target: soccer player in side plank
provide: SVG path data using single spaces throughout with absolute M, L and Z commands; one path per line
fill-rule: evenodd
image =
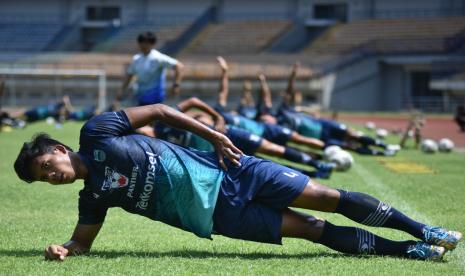
M 281 244 L 282 237 L 300 238 L 324 245 L 337 251 L 352 254 L 368 254 L 407 257 L 426 260 L 440 260 L 447 250 L 454 249 L 463 234 L 438 227 L 432 227 L 412 220 L 393 207 L 366 194 L 329 188 L 319 184 L 299 172 L 278 164 L 242 154 L 226 136 L 179 112 L 162 104 L 145 106 L 128 108 L 121 111 L 103 113 L 94 117 L 83 126 L 80 133 L 80 147 L 78 152 L 44 134 L 38 135 L 30 142 L 24 144 L 14 165 L 17 175 L 26 182 L 43 181 L 56 185 L 71 183 L 78 179 L 84 179 L 84 186 L 79 195 L 79 219 L 70 240 L 61 245 L 50 245 L 45 250 L 45 259 L 62 260 L 66 257 L 88 252 L 104 221 L 108 208 L 115 207 L 192 232 L 199 237 L 210 238 L 213 232 L 233 238 L 266 243 Z M 133 130 L 157 120 L 172 126 L 190 131 L 214 144 L 216 152 L 192 151 L 165 141 L 133 133 Z M 318 218 L 295 211 L 292 207 L 342 214 L 350 219 L 369 226 L 394 228 L 409 233 L 419 240 L 395 241 L 385 239 L 360 228 L 339 226 Z

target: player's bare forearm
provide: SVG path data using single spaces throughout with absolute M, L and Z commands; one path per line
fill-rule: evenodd
M 192 132 L 208 140 L 212 139 L 215 134 L 214 131 L 181 112 L 162 104 L 154 104 L 145 106 L 135 107 L 124 109 L 125 112 L 128 117 L 133 129 L 136 129 L 149 124 L 154 121 L 159 121 L 176 128 L 184 129 Z
M 119 90 L 116 96 L 116 100 L 119 101 L 123 99 L 124 99 L 125 95 L 125 91 L 126 91 L 133 77 L 133 75 L 126 75 L 123 81 L 121 88 L 120 92 Z
M 226 169 L 223 160 L 223 155 L 239 166 L 239 158 L 242 153 L 239 149 L 237 149 L 227 137 L 220 133 L 210 128 L 190 117 L 174 109 L 162 104 L 156 104 L 145 106 L 128 108 L 124 110 L 134 130 L 155 121 L 159 121 L 173 127 L 186 130 L 198 135 L 212 143 L 217 151 L 220 165 Z
M 300 62 L 296 62 L 293 66 L 291 73 L 288 80 L 288 86 L 287 86 L 284 98 L 284 102 L 289 105 L 293 106 L 296 104 L 295 99 L 295 82 L 297 74 L 297 72 L 300 66 Z
M 229 69 L 227 64 L 223 57 L 217 57 L 217 60 L 220 67 L 222 71 L 220 81 L 220 87 L 218 97 L 218 103 L 222 106 L 226 106 L 227 104 L 229 89 L 229 80 L 228 71 Z
M 180 92 L 180 85 L 182 78 L 182 68 L 184 67 L 182 63 L 178 62 L 173 68 L 174 72 L 174 79 L 172 88 L 170 92 L 170 96 L 177 96 Z
M 223 117 L 211 107 L 206 103 L 199 99 L 195 97 L 192 97 L 178 104 L 178 107 L 181 112 L 185 112 L 192 108 L 196 108 L 199 109 L 209 115 L 214 119 L 215 123 L 215 129 L 223 133 L 224 133 L 225 129 L 225 123 Z
M 266 78 L 264 74 L 260 74 L 259 77 L 260 82 L 261 86 L 260 95 L 261 93 L 261 98 L 264 102 L 266 107 L 268 108 L 272 108 L 272 101 L 271 92 L 267 83 Z
M 205 102 L 195 97 L 192 97 L 178 104 L 178 106 L 181 112 L 185 112 L 191 109 L 192 108 L 196 108 L 201 110 L 216 119 L 221 117 L 221 115 L 217 112 Z
M 179 85 L 182 80 L 183 75 L 182 73 L 184 66 L 181 62 L 178 62 L 174 67 L 174 84 L 178 84 Z
M 80 255 L 89 252 L 90 249 L 94 240 L 101 228 L 102 224 L 86 225 L 78 224 L 76 227 L 70 240 L 62 245 L 50 245 L 45 249 L 44 254 L 46 260 L 58 260 L 62 261 L 68 256 Z
M 288 80 L 288 85 L 286 91 L 289 94 L 293 94 L 294 92 L 295 86 L 295 82 L 298 70 L 300 66 L 300 63 L 298 62 L 296 62 L 293 66 L 291 73 Z

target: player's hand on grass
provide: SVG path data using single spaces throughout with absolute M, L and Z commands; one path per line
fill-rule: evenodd
M 44 254 L 46 260 L 54 260 L 63 261 L 68 254 L 68 250 L 64 247 L 60 245 L 49 245 L 45 250 Z
M 235 166 L 241 166 L 240 162 L 239 161 L 240 158 L 243 153 L 224 135 L 218 132 L 216 132 L 216 136 L 214 140 L 212 142 L 215 148 L 216 154 L 217 152 L 219 162 L 221 166 L 224 170 L 227 170 L 227 167 L 224 162 L 224 157 L 228 158 Z

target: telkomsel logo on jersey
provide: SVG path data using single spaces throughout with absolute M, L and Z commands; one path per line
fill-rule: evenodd
M 157 161 L 156 156 L 154 153 L 146 151 L 145 153 L 147 154 L 148 160 L 147 172 L 145 178 L 145 183 L 142 191 L 139 197 L 139 201 L 136 203 L 136 207 L 142 210 L 146 210 L 148 206 L 152 191 L 153 191 L 154 187 L 155 180 L 155 176 Z
M 105 179 L 101 188 L 102 191 L 113 189 L 122 188 L 128 185 L 128 178 L 124 175 L 108 167 L 105 167 Z

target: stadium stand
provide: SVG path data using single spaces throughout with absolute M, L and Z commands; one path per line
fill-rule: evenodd
M 445 39 L 450 37 L 465 29 L 465 17 L 450 17 L 448 18 L 424 18 L 365 20 L 357 21 L 347 24 L 339 24 L 332 27 L 304 50 L 305 53 L 310 54 L 330 53 L 337 54 L 347 53 L 357 48 L 364 47 L 379 53 L 414 52 L 441 52 L 445 50 Z
M 211 24 L 204 29 L 182 52 L 184 54 L 198 55 L 217 54 L 244 54 L 242 53 L 254 54 L 262 52 L 271 42 L 292 26 L 292 22 L 285 20 L 246 20 L 244 21 L 231 21 L 218 24 Z
M 155 26 L 151 24 L 132 24 L 124 27 L 115 35 L 109 39 L 95 46 L 94 51 L 100 52 L 115 53 L 134 53 L 138 51 L 137 45 L 135 42 L 138 34 L 147 31 L 152 31 L 156 33 L 158 41 L 157 42 L 157 48 L 161 48 L 168 42 L 177 38 L 190 24 L 173 25 L 169 26 Z
M 0 23 L 0 52 L 37 52 L 45 49 L 47 46 L 61 30 L 63 26 L 59 24 L 51 23 L 43 23 L 39 24 L 33 23 Z

